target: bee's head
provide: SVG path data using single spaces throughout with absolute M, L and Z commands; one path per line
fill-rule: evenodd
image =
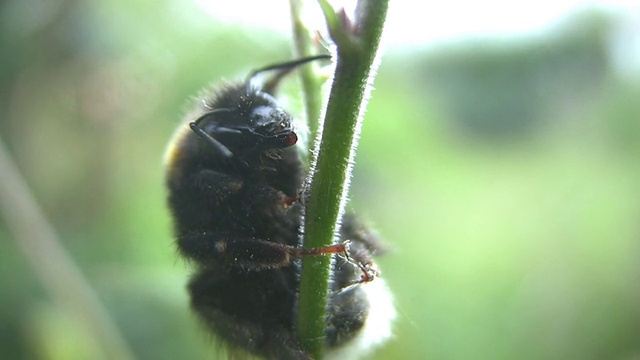
M 298 138 L 293 129 L 291 116 L 278 107 L 274 99 L 268 94 L 257 91 L 247 94 L 243 94 L 235 102 L 233 106 L 210 109 L 196 120 L 190 124 L 193 131 L 219 154 L 225 157 L 231 157 L 236 152 L 244 153 L 254 151 L 261 152 L 276 149 L 286 148 L 295 145 Z
M 289 147 L 297 143 L 297 136 L 293 130 L 291 116 L 282 110 L 278 108 L 270 106 L 258 106 L 253 108 L 249 116 L 249 125 L 240 129 L 248 140 L 249 138 L 258 149 L 264 150 L 268 149 Z

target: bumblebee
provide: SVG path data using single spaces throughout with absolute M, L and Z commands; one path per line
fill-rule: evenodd
M 192 308 L 203 324 L 235 354 L 253 355 L 270 359 L 311 359 L 296 342 L 295 313 L 299 285 L 300 257 L 339 253 L 332 263 L 332 277 L 326 323 L 325 338 L 327 349 L 339 357 L 353 344 L 368 347 L 389 337 L 389 329 L 394 313 L 390 295 L 381 279 L 372 280 L 373 256 L 382 250 L 378 237 L 351 214 L 343 216 L 339 241 L 335 246 L 307 251 L 301 249 L 301 227 L 304 209 L 300 196 L 304 188 L 305 170 L 297 144 L 298 137 L 292 126 L 292 117 L 279 106 L 274 96 L 276 86 L 286 73 L 308 62 L 328 58 L 317 56 L 269 66 L 252 72 L 245 81 L 227 84 L 207 93 L 198 101 L 172 139 L 165 156 L 166 180 L 169 207 L 173 217 L 176 242 L 179 253 L 192 263 L 194 272 L 188 286 Z M 277 72 L 272 81 L 259 86 L 254 84 L 256 76 L 271 71 Z M 342 244 L 347 241 L 351 244 L 347 252 Z

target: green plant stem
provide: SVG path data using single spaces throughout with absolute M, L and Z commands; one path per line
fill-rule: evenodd
M 365 103 L 375 72 L 374 65 L 388 4 L 388 0 L 360 0 L 356 9 L 355 20 L 352 24 L 346 17 L 336 13 L 324 0 L 320 0 L 332 38 L 337 46 L 336 68 L 322 131 L 321 142 L 312 169 L 310 193 L 306 201 L 303 247 L 307 249 L 329 246 L 333 243 L 339 217 L 344 211 L 349 179 L 365 107 Z M 328 256 L 309 256 L 302 259 L 302 268 L 297 326 L 298 335 L 303 347 L 316 359 L 321 359 L 323 355 L 325 322 L 329 283 L 331 260 Z

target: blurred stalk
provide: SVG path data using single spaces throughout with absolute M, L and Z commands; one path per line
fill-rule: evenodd
M 102 353 L 105 359 L 120 359 L 127 360 L 135 358 L 132 352 L 88 282 L 63 247 L 51 224 L 46 219 L 24 179 L 11 159 L 3 143 L 0 138 L 0 212 L 16 243 L 41 283 L 58 307 L 64 310 L 86 329 L 92 332 L 95 339 L 103 345 Z
M 332 244 L 339 229 L 336 225 L 344 211 L 349 180 L 364 112 L 377 66 L 378 47 L 386 15 L 389 0 L 359 0 L 353 21 L 342 10 L 337 13 L 326 0 L 319 0 L 332 39 L 336 45 L 337 52 L 335 73 L 323 125 L 320 144 L 311 170 L 310 191 L 306 203 L 303 246 L 306 249 L 327 247 Z M 325 321 L 328 298 L 331 258 L 327 256 L 307 256 L 302 259 L 301 281 L 297 325 L 298 336 L 302 345 L 314 359 L 322 359 L 324 350 Z
M 306 115 L 306 120 L 309 130 L 309 134 L 306 146 L 308 150 L 304 154 L 304 158 L 309 162 L 309 154 L 313 154 L 319 127 L 323 102 L 322 95 L 322 86 L 325 80 L 318 76 L 318 65 L 314 63 L 309 64 L 300 68 L 298 72 L 300 77 L 303 98 Z M 307 27 L 304 20 L 304 4 L 303 0 L 290 0 L 290 8 L 292 23 L 292 30 L 294 41 L 294 51 L 296 59 L 318 55 L 317 46 L 314 46 L 315 36 L 312 30 Z

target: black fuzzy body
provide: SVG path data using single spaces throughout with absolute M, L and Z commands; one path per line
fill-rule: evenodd
M 230 150 L 232 157 L 224 156 L 184 124 L 170 145 L 166 158 L 169 205 L 174 221 L 174 229 L 179 252 L 194 263 L 194 273 L 188 287 L 192 307 L 206 326 L 230 347 L 271 359 L 309 359 L 295 339 L 295 311 L 299 282 L 299 265 L 289 250 L 300 245 L 303 204 L 296 199 L 302 190 L 305 175 L 298 148 L 292 145 L 275 147 L 254 145 L 251 140 L 263 138 L 251 136 L 218 134 L 220 128 L 251 128 L 254 114 L 266 114 L 289 124 L 290 117 L 280 109 L 271 95 L 242 83 L 226 86 L 219 92 L 207 95 L 189 116 L 187 123 L 204 117 L 213 111 L 223 109 L 203 121 L 202 128 Z M 361 274 L 356 266 L 337 256 L 332 269 L 333 278 L 327 318 L 326 343 L 329 348 L 343 345 L 356 335 L 363 326 L 369 312 L 369 303 L 358 282 Z M 371 264 L 371 255 L 377 248 L 376 238 L 350 215 L 343 219 L 341 239 L 351 241 L 350 256 L 355 261 Z

